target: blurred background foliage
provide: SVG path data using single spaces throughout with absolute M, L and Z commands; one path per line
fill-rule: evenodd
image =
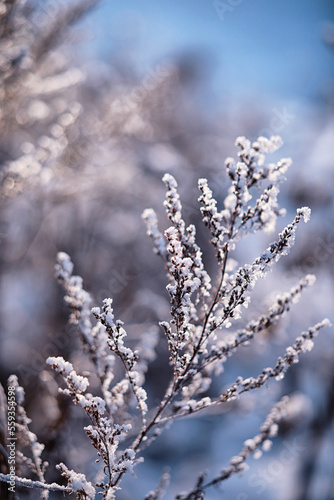
M 299 206 L 308 205 L 312 210 L 312 221 L 299 231 L 295 248 L 276 270 L 254 288 L 252 316 L 262 311 L 274 293 L 289 290 L 303 274 L 316 273 L 317 282 L 286 319 L 230 360 L 226 371 L 217 381 L 217 391 L 240 375 L 251 376 L 270 363 L 300 331 L 326 316 L 333 321 L 334 215 L 334 66 L 334 6 L 331 0 L 292 2 L 285 0 L 226 0 L 136 1 L 55 0 L 43 1 L 3 0 L 0 4 L 0 133 L 1 189 L 0 236 L 1 297 L 0 376 L 3 384 L 10 373 L 17 373 L 27 393 L 27 410 L 39 439 L 46 444 L 46 455 L 51 464 L 64 460 L 72 468 L 91 474 L 93 453 L 83 435 L 84 418 L 69 401 L 57 395 L 57 385 L 44 361 L 48 355 L 61 355 L 73 362 L 79 371 L 90 371 L 76 335 L 67 324 L 67 312 L 53 272 L 56 251 L 68 251 L 96 305 L 109 296 L 113 297 L 117 316 L 126 322 L 130 343 L 170 314 L 163 264 L 153 254 L 140 215 L 150 205 L 159 215 L 161 227 L 167 227 L 163 206 L 164 188 L 160 178 L 168 171 L 178 179 L 186 221 L 196 224 L 208 271 L 214 276 L 216 271 L 207 233 L 199 218 L 197 179 L 205 176 L 220 203 L 229 189 L 223 167 L 225 157 L 235 155 L 234 141 L 237 136 L 282 135 L 285 145 L 279 154 L 294 159 L 279 199 L 288 210 L 287 218 L 277 224 L 280 230 Z M 177 423 L 148 451 L 145 463 L 137 468 L 138 479 L 131 478 L 119 499 L 143 498 L 166 464 L 172 466 L 172 496 L 205 468 L 217 470 L 239 451 L 243 440 L 253 435 L 271 403 L 284 393 L 294 395 L 297 413 L 289 417 L 272 452 L 251 465 L 250 472 L 227 482 L 223 491 L 208 493 L 208 499 L 221 498 L 291 500 L 333 500 L 334 337 L 328 332 L 318 339 L 316 347 L 283 381 L 224 408 L 224 412 Z M 168 378 L 168 357 L 162 341 L 157 360 L 149 370 L 148 385 L 152 405 L 161 394 Z M 250 262 L 276 235 L 266 235 L 246 240 L 234 256 L 241 263 Z

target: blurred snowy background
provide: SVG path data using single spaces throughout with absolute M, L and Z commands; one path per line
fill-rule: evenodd
M 61 17 L 75 2 L 52 0 L 27 3 L 38 7 L 30 12 L 17 1 L 15 33 L 4 30 L 9 21 L 2 18 L 1 38 L 2 62 L 0 145 L 1 175 L 1 299 L 0 374 L 2 383 L 15 371 L 27 392 L 27 410 L 33 421 L 33 429 L 45 444 L 50 464 L 64 460 L 71 467 L 89 473 L 94 455 L 82 433 L 83 417 L 65 398 L 56 399 L 57 387 L 44 361 L 48 355 L 61 355 L 88 370 L 78 339 L 67 325 L 67 311 L 52 272 L 57 251 L 67 251 L 98 306 L 108 296 L 114 297 L 116 315 L 124 321 L 133 340 L 149 326 L 169 316 L 169 306 L 162 263 L 154 256 L 140 216 L 145 208 L 153 206 L 165 227 L 162 174 L 170 171 L 178 180 L 187 221 L 196 223 L 207 266 L 213 276 L 216 270 L 197 206 L 197 178 L 207 177 L 216 197 L 222 202 L 228 187 L 223 167 L 225 157 L 235 155 L 234 139 L 238 136 L 281 135 L 285 144 L 278 155 L 294 159 L 280 196 L 281 206 L 289 209 L 286 218 L 278 221 L 278 231 L 292 218 L 296 208 L 307 204 L 312 210 L 312 220 L 298 231 L 296 244 L 290 255 L 254 289 L 252 314 L 263 310 L 275 293 L 289 290 L 303 274 L 316 273 L 317 281 L 283 322 L 231 359 L 216 386 L 217 391 L 240 375 L 251 376 L 273 361 L 300 331 L 327 316 L 334 322 L 334 3 L 330 0 L 306 0 L 302 2 L 253 0 L 180 0 L 102 1 L 72 28 L 60 36 L 75 16 Z M 249 471 L 226 482 L 222 491 L 210 491 L 207 499 L 334 500 L 334 341 L 332 331 L 322 332 L 313 351 L 292 369 L 285 380 L 229 406 L 224 412 L 178 422 L 147 451 L 145 463 L 137 467 L 138 479 L 130 478 L 119 500 L 142 498 L 155 485 L 165 465 L 171 466 L 172 482 L 167 499 L 191 483 L 204 468 L 216 472 L 238 453 L 245 439 L 254 435 L 272 403 L 283 394 L 294 394 L 295 408 L 270 452 L 257 461 L 251 459 Z M 164 348 L 151 369 L 148 384 L 152 406 L 166 384 L 168 360 Z M 235 256 L 241 264 L 251 261 L 276 235 L 248 239 Z

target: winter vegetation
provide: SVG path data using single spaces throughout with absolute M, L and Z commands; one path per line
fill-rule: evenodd
M 142 450 L 159 437 L 167 423 L 232 401 L 241 394 L 263 386 L 271 378 L 282 379 L 290 366 L 299 361 L 300 354 L 312 350 L 314 339 L 322 328 L 331 324 L 327 318 L 299 335 L 272 367 L 263 368 L 257 376 L 245 379 L 239 376 L 233 384 L 214 398 L 206 396 L 214 376 L 220 373 L 226 360 L 243 344 L 248 344 L 257 334 L 275 324 L 299 298 L 303 289 L 314 282 L 314 276 L 308 274 L 290 292 L 278 297 L 267 313 L 239 328 L 238 321 L 242 316 L 242 307 L 248 308 L 252 288 L 290 248 L 294 241 L 297 224 L 310 220 L 310 208 L 298 208 L 295 218 L 254 262 L 237 268 L 237 263 L 230 257 L 239 239 L 250 232 L 274 230 L 277 215 L 283 215 L 277 204 L 278 187 L 290 162 L 285 159 L 265 165 L 265 154 L 275 151 L 281 144 L 280 137 L 260 138 L 252 144 L 240 136 L 235 143 L 240 149 L 237 160 L 228 157 L 225 164 L 231 184 L 221 212 L 205 178 L 199 180 L 201 211 L 204 223 L 208 228 L 217 259 L 219 278 L 213 287 L 203 264 L 202 252 L 195 239 L 195 225 L 187 225 L 182 216 L 182 207 L 175 178 L 167 173 L 163 178 L 167 189 L 165 205 L 170 226 L 163 235 L 158 228 L 157 217 L 153 209 L 146 209 L 143 214 L 156 253 L 164 259 L 169 282 L 167 288 L 170 298 L 170 318 L 160 322 L 168 346 L 171 378 L 161 402 L 149 411 L 144 384 L 149 362 L 155 358 L 155 347 L 158 341 L 156 330 L 145 333 L 134 350 L 125 343 L 127 335 L 123 322 L 115 317 L 111 298 L 104 298 L 103 306 L 90 309 L 91 297 L 83 287 L 82 277 L 73 275 L 73 264 L 67 253 L 59 252 L 55 273 L 65 292 L 65 301 L 71 311 L 70 322 L 77 327 L 84 347 L 94 366 L 99 381 L 101 397 L 88 392 L 89 378 L 77 374 L 72 364 L 60 356 L 50 357 L 45 361 L 63 378 L 66 387 L 58 390 L 86 412 L 90 424 L 83 427 L 94 448 L 101 466 L 93 485 L 82 472 L 70 470 L 63 462 L 56 466 L 67 482 L 64 492 L 76 492 L 78 499 L 93 499 L 100 488 L 104 499 L 115 499 L 125 473 L 134 473 L 134 468 L 142 459 Z M 230 475 L 245 470 L 247 456 L 256 451 L 270 449 L 270 438 L 276 435 L 279 422 L 290 401 L 285 396 L 270 412 L 258 435 L 245 441 L 242 451 L 231 459 L 229 467 L 223 468 L 217 476 L 207 481 L 201 473 L 192 490 L 174 497 L 180 500 L 204 498 L 206 489 L 227 479 Z M 41 454 L 44 448 L 29 429 L 30 422 L 23 407 L 24 391 L 13 374 L 8 380 L 8 388 L 17 394 L 17 432 L 31 451 L 32 459 L 19 452 L 19 463 L 37 474 L 38 482 L 30 481 L 26 486 L 43 488 L 42 498 L 48 498 L 48 490 L 63 488 L 45 482 L 44 473 L 48 463 L 42 463 Z M 146 498 L 160 498 L 168 479 L 165 472 L 162 484 L 147 494 Z M 115 365 L 119 361 L 125 376 L 118 381 L 114 380 Z M 229 338 L 224 337 L 225 331 L 234 325 L 236 332 Z M 251 205 L 251 193 L 257 188 L 257 198 Z M 1 475 L 2 480 L 10 482 L 10 475 Z M 25 478 L 18 477 L 19 485 L 25 485 Z M 91 312 L 97 321 L 94 326 L 91 320 Z M 121 448 L 122 443 L 129 441 L 128 445 Z
M 153 74 L 138 82 L 128 68 L 83 61 L 73 45 L 80 33 L 80 20 L 97 1 L 50 2 L 44 6 L 20 0 L 3 0 L 0 4 L 0 102 L 2 278 L 0 396 L 0 497 L 6 499 L 140 499 L 211 500 L 227 496 L 241 500 L 256 498 L 303 500 L 332 498 L 331 467 L 334 403 L 333 339 L 331 332 L 333 289 L 328 270 L 334 254 L 332 175 L 327 172 L 327 198 L 317 192 L 317 182 L 305 176 L 303 193 L 292 176 L 291 188 L 283 189 L 292 161 L 277 156 L 284 143 L 276 133 L 264 138 L 251 128 L 247 137 L 232 138 L 233 129 L 215 130 L 201 110 L 191 105 L 187 67 L 179 63 L 158 66 Z M 289 468 L 296 477 L 280 495 L 271 491 L 287 477 Z M 281 190 L 287 210 L 280 208 L 279 195 Z

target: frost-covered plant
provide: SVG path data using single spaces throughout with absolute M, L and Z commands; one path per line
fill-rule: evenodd
M 73 96 L 85 77 L 80 69 L 69 66 L 69 61 L 59 46 L 63 45 L 70 27 L 96 5 L 99 0 L 72 0 L 68 2 L 43 2 L 44 5 L 24 0 L 1 0 L 0 5 L 0 130 L 1 134 L 0 151 L 8 161 L 2 166 L 0 193 L 3 198 L 11 198 L 23 192 L 27 185 L 31 187 L 45 184 L 59 170 L 59 166 L 71 148 L 69 137 L 81 113 L 81 107 Z M 73 95 L 64 107 L 57 98 L 61 95 L 73 91 Z M 11 144 L 14 139 L 18 140 L 19 148 L 12 150 Z M 21 141 L 23 131 L 25 140 Z
M 208 397 L 212 381 L 222 370 L 227 359 L 242 345 L 248 344 L 256 335 L 274 325 L 299 298 L 303 290 L 314 282 L 314 276 L 307 275 L 289 292 L 279 296 L 266 313 L 255 320 L 240 322 L 243 307 L 248 308 L 252 288 L 292 246 L 298 224 L 310 219 L 310 208 L 299 208 L 295 217 L 279 234 L 277 240 L 251 262 L 238 267 L 231 257 L 239 240 L 250 233 L 273 230 L 278 216 L 285 212 L 278 207 L 277 197 L 280 183 L 291 162 L 287 158 L 275 163 L 265 164 L 265 154 L 275 152 L 282 144 L 280 137 L 260 138 L 253 143 L 241 136 L 235 142 L 239 149 L 237 161 L 229 157 L 225 163 L 227 175 L 232 183 L 221 211 L 205 178 L 198 181 L 203 222 L 208 229 L 218 265 L 218 277 L 213 281 L 204 267 L 201 250 L 196 241 L 196 227 L 192 224 L 187 226 L 182 214 L 182 207 L 175 178 L 169 174 L 162 177 L 167 189 L 165 205 L 170 227 L 163 233 L 159 230 L 157 214 L 150 208 L 143 212 L 148 234 L 153 239 L 155 252 L 164 260 L 168 278 L 167 290 L 170 298 L 170 318 L 161 318 L 160 326 L 168 347 L 171 379 L 159 404 L 150 408 L 144 384 L 148 365 L 155 357 L 155 349 L 158 339 L 156 330 L 148 330 L 133 350 L 126 342 L 127 334 L 123 322 L 115 317 L 111 298 L 106 298 L 101 306 L 90 309 L 91 297 L 84 289 L 82 278 L 73 275 L 73 265 L 67 253 L 59 252 L 56 268 L 57 277 L 65 292 L 65 300 L 71 312 L 70 322 L 77 327 L 86 351 L 95 368 L 100 387 L 100 396 L 94 396 L 87 391 L 90 384 L 88 378 L 77 374 L 72 364 L 59 357 L 49 357 L 47 363 L 62 377 L 66 387 L 60 390 L 85 412 L 89 422 L 84 429 L 96 451 L 101 470 L 94 481 L 89 482 L 83 473 L 75 473 L 62 463 L 57 466 L 68 482 L 67 487 L 53 486 L 66 492 L 75 491 L 78 499 L 94 498 L 99 489 L 105 500 L 115 498 L 123 477 L 142 459 L 143 450 L 160 435 L 166 425 L 172 421 L 234 400 L 243 393 L 261 387 L 272 378 L 280 380 L 291 365 L 297 363 L 301 354 L 312 349 L 314 338 L 321 328 L 330 325 L 327 319 L 302 332 L 277 360 L 274 366 L 260 369 L 257 376 L 244 379 L 240 376 L 219 394 Z M 242 451 L 215 477 L 208 479 L 201 473 L 191 491 L 176 495 L 177 500 L 204 499 L 206 490 L 246 468 L 245 461 L 252 452 L 267 451 L 290 401 L 285 396 L 270 412 L 258 435 L 245 441 Z M 34 461 L 28 464 L 39 478 L 36 487 L 45 488 L 44 495 L 53 487 L 45 482 L 41 456 L 42 449 L 36 442 L 36 437 L 27 429 L 28 422 L 24 410 L 20 410 L 21 420 L 16 423 L 19 430 L 25 426 Z M 159 485 L 145 496 L 147 500 L 160 498 L 168 484 L 168 475 L 165 471 Z M 124 376 L 116 382 L 114 375 L 117 362 Z M 234 334 L 225 335 L 228 328 L 234 328 Z M 18 484 L 25 484 L 24 478 L 17 478 Z M 0 475 L 1 480 L 8 481 L 8 476 Z M 98 321 L 92 324 L 92 316 Z

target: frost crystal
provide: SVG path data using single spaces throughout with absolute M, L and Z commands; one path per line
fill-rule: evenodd
M 297 213 L 303 217 L 305 223 L 306 223 L 310 220 L 311 214 L 311 209 L 308 207 L 303 207 L 299 209 L 298 209 Z

